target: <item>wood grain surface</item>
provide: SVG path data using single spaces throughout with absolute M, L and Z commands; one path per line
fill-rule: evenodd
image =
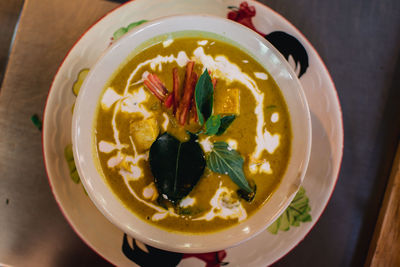
M 370 249 L 368 255 L 365 266 L 379 267 L 382 266 L 400 266 L 400 146 L 398 146 L 397 152 L 393 164 L 391 173 L 385 194 L 384 200 L 380 212 L 373 238 L 370 245 Z
M 10 1 L 4 0 L 0 2 L 0 86 L 2 81 L 8 58 L 10 45 L 16 24 L 24 1 L 22 0 L 14 0 Z
M 82 242 L 64 218 L 51 192 L 44 167 L 42 152 L 41 133 L 33 125 L 30 119 L 34 113 L 42 117 L 46 99 L 52 80 L 68 51 L 79 38 L 92 24 L 118 4 L 106 1 L 94 0 L 26 0 L 22 12 L 14 43 L 5 75 L 0 96 L 0 217 L 0 265 L 19 266 L 109 266 L 108 263 Z M 12 2 L 15 0 L 0 0 L 0 2 Z

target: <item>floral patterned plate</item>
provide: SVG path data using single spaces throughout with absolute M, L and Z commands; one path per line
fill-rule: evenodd
M 55 77 L 49 94 L 45 110 L 43 129 L 43 142 L 45 162 L 50 184 L 55 197 L 63 213 L 76 232 L 93 250 L 112 263 L 118 266 L 131 266 L 135 263 L 142 266 L 218 266 L 222 265 L 235 266 L 268 266 L 285 255 L 303 239 L 317 221 L 327 204 L 336 184 L 343 152 L 343 130 L 341 110 L 336 91 L 328 71 L 315 49 L 297 29 L 281 16 L 269 8 L 255 1 L 215 0 L 136 0 L 123 5 L 108 14 L 90 28 L 73 47 L 65 59 Z M 312 119 L 312 145 L 311 158 L 302 188 L 290 206 L 271 227 L 254 238 L 236 247 L 212 253 L 200 254 L 182 254 L 159 250 L 135 241 L 109 222 L 97 209 L 88 197 L 80 184 L 70 152 L 72 108 L 81 83 L 89 69 L 110 43 L 144 20 L 149 20 L 163 16 L 187 13 L 201 13 L 225 17 L 236 21 L 256 31 L 272 43 L 286 58 L 298 74 L 308 100 Z

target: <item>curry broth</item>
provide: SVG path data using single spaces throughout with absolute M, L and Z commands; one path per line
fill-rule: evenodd
M 240 67 L 241 71 L 248 74 L 256 83 L 258 87 L 264 94 L 263 110 L 265 121 L 265 127 L 272 135 L 279 134 L 279 145 L 272 154 L 264 150 L 261 155 L 261 159 L 268 163 L 273 174 L 265 173 L 252 173 L 249 167 L 252 161 L 251 155 L 257 145 L 255 141 L 257 117 L 254 111 L 256 100 L 245 85 L 236 81 L 230 84 L 219 78 L 214 91 L 216 97 L 228 88 L 238 88 L 240 92 L 240 114 L 222 136 L 211 136 L 210 141 L 223 141 L 236 140 L 238 145 L 237 151 L 244 157 L 244 172 L 248 180 L 256 182 L 257 190 L 253 202 L 240 201 L 247 214 L 247 218 L 265 203 L 278 186 L 285 171 L 290 154 L 291 138 L 291 129 L 289 116 L 286 104 L 280 91 L 274 80 L 260 64 L 247 54 L 239 49 L 224 42 L 206 38 L 191 38 L 177 38 L 166 48 L 161 42 L 147 48 L 136 55 L 124 65 L 120 69 L 105 88 L 113 88 L 117 94 L 123 95 L 127 82 L 133 70 L 141 63 L 158 55 L 164 56 L 177 55 L 179 51 L 184 51 L 190 57 L 199 46 L 198 42 L 202 40 L 208 40 L 208 44 L 202 46 L 205 54 L 215 57 L 219 55 L 226 55 L 230 62 Z M 195 204 L 186 208 L 181 208 L 184 212 L 177 217 L 168 216 L 158 221 L 151 220 L 156 210 L 142 202 L 145 201 L 157 206 L 157 201 L 145 199 L 142 195 L 143 189 L 154 181 L 148 161 L 144 159 L 140 160 L 137 165 L 142 169 L 142 178 L 130 180 L 129 185 L 136 194 L 136 198 L 131 192 L 122 178 L 118 167 L 109 168 L 108 163 L 111 157 L 117 157 L 118 149 L 108 153 L 104 153 L 96 149 L 102 172 L 108 184 L 125 206 L 144 220 L 168 230 L 195 233 L 216 231 L 230 226 L 238 222 L 238 218 L 228 219 L 216 217 L 209 221 L 205 220 L 194 220 L 211 209 L 210 199 L 221 185 L 236 191 L 238 188 L 228 176 L 215 173 L 206 168 L 203 176 L 188 196 L 196 200 Z M 114 116 L 121 144 L 127 144 L 119 151 L 134 158 L 135 152 L 131 143 L 129 126 L 132 120 L 140 118 L 140 114 L 130 114 L 122 112 L 115 113 L 116 102 L 107 111 L 99 104 L 95 126 L 96 147 L 102 141 L 115 142 L 115 136 L 111 121 Z M 180 66 L 175 62 L 163 64 L 161 72 L 158 68 L 152 69 L 148 64 L 139 70 L 132 80 L 136 81 L 140 80 L 144 71 L 156 73 L 170 91 L 172 90 L 172 68 L 179 67 L 180 81 L 184 81 L 185 73 L 185 68 Z M 144 105 L 156 118 L 160 126 L 164 122 L 163 115 L 166 111 L 161 105 L 158 99 L 151 95 Z M 170 122 L 167 131 L 181 140 L 188 139 L 183 128 L 174 128 Z M 255 73 L 267 73 L 268 79 L 258 79 Z M 202 72 L 203 65 L 196 64 L 195 71 L 199 76 Z M 270 119 L 274 113 L 279 114 L 279 120 L 274 122 Z M 139 84 L 128 88 L 132 91 L 136 90 L 143 85 Z M 199 136 L 201 141 L 206 136 Z M 142 198 L 141 202 L 137 197 Z

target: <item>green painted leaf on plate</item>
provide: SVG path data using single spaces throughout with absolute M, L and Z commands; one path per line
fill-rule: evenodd
M 139 20 L 141 21 L 137 21 L 129 24 L 126 28 L 128 31 L 135 27 L 136 27 L 148 21 L 149 20 Z
M 309 200 L 307 196 L 303 187 L 300 188 L 296 195 L 288 207 L 278 219 L 267 228 L 269 232 L 273 234 L 277 234 L 278 230 L 287 231 L 290 229 L 290 226 L 294 226 L 299 227 L 301 222 L 307 222 L 312 221 L 312 216 L 308 213 L 312 210 L 309 205 Z
M 84 81 L 86 77 L 90 70 L 87 68 L 85 68 L 80 70 L 74 83 L 72 89 L 74 95 L 77 96 Z
M 74 183 L 78 184 L 80 182 L 80 178 L 78 172 L 77 172 L 72 149 L 72 144 L 70 144 L 66 146 L 64 150 L 64 155 L 65 159 L 66 159 L 70 174 L 70 177 Z
M 146 20 L 142 20 L 135 22 L 131 23 L 126 27 L 122 27 L 118 29 L 114 32 L 113 37 L 114 41 L 117 40 L 127 33 L 127 32 L 133 28 L 142 24 L 148 21 Z

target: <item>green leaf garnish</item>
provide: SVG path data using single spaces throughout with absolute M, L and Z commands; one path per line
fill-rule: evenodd
M 277 234 L 278 230 L 287 231 L 290 229 L 290 226 L 299 226 L 301 222 L 307 222 L 312 220 L 310 213 L 311 209 L 309 205 L 309 200 L 305 193 L 305 189 L 301 186 L 296 195 L 289 206 L 277 220 L 266 229 L 273 234 Z
M 196 142 L 197 135 L 191 134 L 191 139 L 187 142 L 181 142 L 170 134 L 164 133 L 157 138 L 150 148 L 149 159 L 150 167 L 155 180 L 156 185 L 160 195 L 166 195 L 170 201 L 175 202 L 188 195 L 203 174 L 206 163 L 205 164 L 204 153 L 198 142 Z
M 222 174 L 228 174 L 232 181 L 236 184 L 242 189 L 249 193 L 253 191 L 245 177 L 243 170 L 243 166 L 244 160 L 237 151 L 233 149 L 225 142 L 215 142 L 211 151 L 207 158 L 207 166 L 213 171 Z
M 257 188 L 256 183 L 255 185 L 254 181 L 250 181 L 249 184 L 249 185 L 252 189 L 252 192 L 246 192 L 245 190 L 241 189 L 237 190 L 237 193 L 240 197 L 248 202 L 250 202 L 254 200 L 256 194 Z
M 217 133 L 215 134 L 218 136 L 222 135 L 232 123 L 236 117 L 235 115 L 230 115 L 228 116 L 224 116 L 221 120 L 220 128 L 219 128 Z
M 199 121 L 202 126 L 206 120 L 211 116 L 213 109 L 213 102 L 214 90 L 211 78 L 209 74 L 207 68 L 200 77 L 196 85 L 195 90 L 195 98 L 197 113 Z
M 214 135 L 219 131 L 221 124 L 221 119 L 220 115 L 214 116 L 216 115 L 212 115 L 212 116 L 208 118 L 205 124 L 205 134 L 208 135 Z
M 207 68 L 205 70 L 198 80 L 195 89 L 195 100 L 197 113 L 199 120 L 201 126 L 205 125 L 205 129 L 204 133 L 208 135 L 222 135 L 234 120 L 236 116 L 234 115 L 229 116 L 225 116 L 221 119 L 221 115 L 211 115 L 213 111 L 214 89 L 211 78 L 209 74 Z

